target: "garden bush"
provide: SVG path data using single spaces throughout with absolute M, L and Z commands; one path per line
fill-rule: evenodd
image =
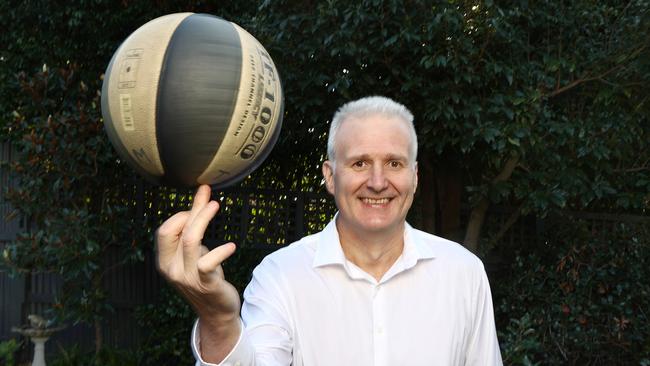
M 47 364 L 51 366 L 134 366 L 139 365 L 136 360 L 135 354 L 129 350 L 123 350 L 110 347 L 104 347 L 98 352 L 93 352 L 84 350 L 76 345 L 68 348 L 59 347 L 58 352 L 51 360 L 47 359 Z
M 0 342 L 0 361 L 2 361 L 2 365 L 13 366 L 15 361 L 15 356 L 21 346 L 22 342 L 20 342 L 15 339 L 11 339 L 4 341 Z
M 519 250 L 507 274 L 493 285 L 500 340 L 505 363 L 515 365 L 650 365 L 650 325 L 648 321 L 650 306 L 650 225 L 617 223 L 598 228 L 588 222 L 565 217 L 547 232 L 539 244 Z
M 190 346 L 190 340 L 191 328 L 196 317 L 188 303 L 177 293 L 168 286 L 164 286 L 161 290 L 159 299 L 156 303 L 148 304 L 139 307 L 134 315 L 138 324 L 145 333 L 144 341 L 138 348 L 138 365 L 170 365 L 191 364 L 193 358 Z

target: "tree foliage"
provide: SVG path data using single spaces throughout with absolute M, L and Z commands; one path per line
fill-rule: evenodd
M 4 136 L 10 138 L 19 158 L 12 162 L 10 167 L 14 173 L 14 184 L 4 192 L 16 209 L 29 223 L 30 230 L 20 233 L 15 241 L 6 246 L 4 255 L 6 260 L 15 270 L 28 273 L 34 270 L 58 273 L 62 278 L 63 286 L 54 306 L 63 320 L 82 321 L 92 324 L 99 321 L 110 308 L 101 280 L 116 266 L 141 259 L 144 231 L 138 231 L 132 198 L 124 195 L 128 174 L 123 164 L 117 164 L 112 149 L 103 134 L 99 111 L 98 80 L 80 81 L 74 64 L 56 71 L 45 68 L 33 76 L 21 73 L 18 78 L 21 93 L 17 94 L 13 118 L 4 127 Z M 120 252 L 121 262 L 109 264 L 104 260 L 112 249 Z
M 383 94 L 404 102 L 414 111 L 420 142 L 420 172 L 433 171 L 432 177 L 422 173 L 422 186 L 439 191 L 422 205 L 450 208 L 449 212 L 438 212 L 441 221 L 458 221 L 460 201 L 468 201 L 474 209 L 467 228 L 466 244 L 476 250 L 485 212 L 492 203 L 519 206 L 517 214 L 533 212 L 543 215 L 555 208 L 627 210 L 642 212 L 648 208 L 648 93 L 645 87 L 649 77 L 648 19 L 650 4 L 646 1 L 556 3 L 444 1 L 421 2 L 401 1 L 364 1 L 352 3 L 334 0 L 325 2 L 293 1 L 264 2 L 255 18 L 255 31 L 269 46 L 283 76 L 289 102 L 284 142 L 297 147 L 307 139 L 322 145 L 332 111 L 343 101 L 370 94 Z M 464 194 L 445 196 L 441 187 L 448 180 Z M 323 156 L 297 150 L 311 157 L 313 166 Z M 313 145 L 302 144 L 306 150 Z

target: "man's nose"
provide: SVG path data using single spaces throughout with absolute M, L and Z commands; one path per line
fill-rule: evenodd
M 382 191 L 388 187 L 388 182 L 387 178 L 385 174 L 384 167 L 380 165 L 374 165 L 370 171 L 370 175 L 368 178 L 367 184 L 368 188 L 377 191 Z

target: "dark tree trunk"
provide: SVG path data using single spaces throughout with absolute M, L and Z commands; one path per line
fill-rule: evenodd
M 479 242 L 481 231 L 486 215 L 490 203 L 488 197 L 483 197 L 472 210 L 470 216 L 464 241 L 463 242 L 466 248 L 470 249 L 473 252 L 477 252 L 479 246 Z M 508 158 L 499 174 L 492 180 L 492 183 L 497 183 L 503 181 L 507 181 L 511 176 L 514 170 L 519 165 L 519 159 L 517 155 L 513 155 Z
M 461 208 L 463 188 L 461 165 L 461 161 L 457 154 L 445 154 L 437 165 L 436 174 L 436 188 L 438 199 L 439 224 L 438 231 L 441 236 L 454 241 L 461 242 L 462 238 L 461 217 Z
M 421 227 L 426 231 L 456 241 L 462 241 L 461 218 L 461 207 L 463 187 L 461 176 L 460 161 L 455 154 L 445 154 L 439 156 L 432 152 L 428 152 L 421 155 L 419 162 L 419 178 L 421 214 Z

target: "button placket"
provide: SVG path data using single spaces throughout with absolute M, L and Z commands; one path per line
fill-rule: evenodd
M 373 327 L 374 349 L 374 365 L 379 366 L 388 365 L 388 351 L 387 336 L 385 327 L 386 313 L 385 292 L 380 284 L 376 284 L 373 289 Z

